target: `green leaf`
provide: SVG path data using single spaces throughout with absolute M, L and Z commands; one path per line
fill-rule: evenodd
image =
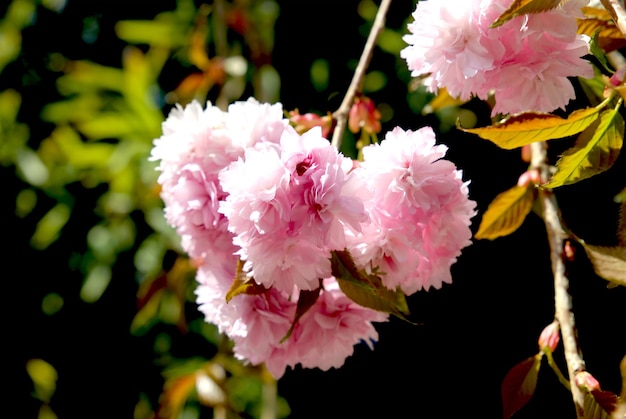
M 332 251 L 331 258 L 332 273 L 336 278 L 342 291 L 352 300 L 358 304 L 375 310 L 392 314 L 404 320 L 407 320 L 405 316 L 409 314 L 408 306 L 404 294 L 400 289 L 391 290 L 384 286 L 380 277 L 374 274 L 369 274 L 357 268 L 349 252 L 345 251 Z
M 508 21 L 514 18 L 525 14 L 538 13 L 549 11 L 565 3 L 568 0 L 515 0 L 507 10 L 506 10 L 492 23 L 491 28 L 495 28 L 502 25 Z
M 598 61 L 606 71 L 610 74 L 614 73 L 614 71 L 609 64 L 607 57 L 604 51 L 599 44 L 599 31 L 595 31 L 593 35 L 590 40 L 589 47 L 591 53 Z
M 509 418 L 526 404 L 531 398 L 536 388 L 537 380 L 542 356 L 539 352 L 537 355 L 528 358 L 517 364 L 508 372 L 503 381 L 501 391 L 504 418 Z
M 301 290 L 299 294 L 296 311 L 290 328 L 286 334 L 281 340 L 280 343 L 282 343 L 290 337 L 299 319 L 314 305 L 318 298 L 322 287 L 321 280 L 320 285 L 317 289 L 313 290 Z
M 526 187 L 517 186 L 517 185 L 496 196 L 483 215 L 479 228 L 474 237 L 478 239 L 493 239 L 513 233 L 521 226 L 527 215 L 531 211 L 534 200 L 534 188 L 530 185 Z
M 622 148 L 624 132 L 624 120 L 616 109 L 603 111 L 598 120 L 581 133 L 573 147 L 563 153 L 557 164 L 557 170 L 550 182 L 545 185 L 549 189 L 578 182 L 608 170 L 616 161 Z
M 597 119 L 600 111 L 598 106 L 573 111 L 567 119 L 550 114 L 528 112 L 506 118 L 504 121 L 488 127 L 468 129 L 458 128 L 466 132 L 476 134 L 482 138 L 489 140 L 504 149 L 512 149 L 537 142 L 568 137 L 582 132 Z
M 71 214 L 71 207 L 63 203 L 58 203 L 43 216 L 37 224 L 35 231 L 31 239 L 31 245 L 35 248 L 41 250 L 46 248 L 55 241 L 57 240 L 61 233 L 61 231 L 68 221 Z
M 589 259 L 597 275 L 617 285 L 626 286 L 626 246 L 620 246 L 610 247 L 589 245 L 583 242 L 582 244 Z

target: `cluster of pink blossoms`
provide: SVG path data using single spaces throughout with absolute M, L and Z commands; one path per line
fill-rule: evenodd
M 401 51 L 401 57 L 405 59 L 413 76 L 429 75 L 428 89 L 434 93 L 440 88 L 446 88 L 450 95 L 466 100 L 473 96 L 484 99 L 493 93 L 495 98 L 494 114 L 513 114 L 526 111 L 551 112 L 559 108 L 563 109 L 575 95 L 574 89 L 568 77 L 593 77 L 592 65 L 581 57 L 589 53 L 588 36 L 577 34 L 577 18 L 582 16 L 581 8 L 587 4 L 589 0 L 571 0 L 550 11 L 515 17 L 497 28 L 490 28 L 496 19 L 512 4 L 513 0 L 428 0 L 419 2 L 413 14 L 414 21 L 407 26 L 410 32 L 404 38 L 409 45 Z
M 348 250 L 360 270 L 378 272 L 385 286 L 409 294 L 451 281 L 450 267 L 471 240 L 470 221 L 475 213 L 475 203 L 468 199 L 467 184 L 453 164 L 443 158 L 447 147 L 435 144 L 435 135 L 430 127 L 408 132 L 396 127 L 381 144 L 364 148 L 364 162 L 355 162 L 336 151 L 317 126 L 300 135 L 283 116 L 281 104 L 267 105 L 251 99 L 233 104 L 225 112 L 210 104 L 204 109 L 196 102 L 173 109 L 163 125 L 163 135 L 155 140 L 151 159 L 159 162 L 159 181 L 167 221 L 179 233 L 183 250 L 198 263 L 196 299 L 205 318 L 233 341 L 235 356 L 254 365 L 264 363 L 277 379 L 289 367 L 319 368 L 323 370 L 340 367 L 360 341 L 370 345 L 379 338 L 373 323 L 387 321 L 388 314 L 358 305 L 341 291 L 330 262 L 331 252 Z M 236 276 L 243 275 L 256 284 L 255 292 L 239 294 L 226 300 Z M 320 292 L 311 307 L 293 324 L 301 292 Z

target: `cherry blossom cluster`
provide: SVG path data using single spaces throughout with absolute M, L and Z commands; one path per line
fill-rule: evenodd
M 408 45 L 400 54 L 406 61 L 413 76 L 428 76 L 427 87 L 433 93 L 445 87 L 451 96 L 466 100 L 474 96 L 484 100 L 493 94 L 495 99 L 493 114 L 512 114 L 528 111 L 551 112 L 559 108 L 563 109 L 575 95 L 574 89 L 567 77 L 593 78 L 592 65 L 582 57 L 589 53 L 589 36 L 577 34 L 577 18 L 582 16 L 581 8 L 587 4 L 589 0 L 569 0 L 561 6 L 545 12 L 518 16 L 497 27 L 491 27 L 498 17 L 512 4 L 512 0 L 428 0 L 419 2 L 413 14 L 413 21 L 408 25 L 409 33 L 404 38 Z
M 446 146 L 437 144 L 433 130 L 427 127 L 414 131 L 397 128 L 387 134 L 381 143 L 363 148 L 363 161 L 355 161 L 341 154 L 323 135 L 321 126 L 299 131 L 285 118 L 281 104 L 260 103 L 253 98 L 231 104 L 225 112 L 209 103 L 204 109 L 197 101 L 173 109 L 163 124 L 163 135 L 154 141 L 151 159 L 158 162 L 159 178 L 166 219 L 180 236 L 182 249 L 197 263 L 197 302 L 206 319 L 232 340 L 235 357 L 253 364 L 264 363 L 275 378 L 283 375 L 287 367 L 319 368 L 323 370 L 340 367 L 361 341 L 371 346 L 379 338 L 373 323 L 387 321 L 390 314 L 359 305 L 344 293 L 331 263 L 332 251 L 348 252 L 359 270 L 379 274 L 384 287 L 409 295 L 423 289 L 438 288 L 451 281 L 450 268 L 471 239 L 470 222 L 475 213 L 475 203 L 468 198 L 468 184 L 452 162 L 445 160 Z M 248 290 L 229 297 L 236 280 L 252 283 Z M 300 299 L 316 295 L 304 313 L 297 313 Z

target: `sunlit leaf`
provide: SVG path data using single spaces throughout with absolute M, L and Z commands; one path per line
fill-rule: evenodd
M 596 390 L 594 391 L 584 393 L 584 419 L 610 419 L 612 418 L 611 414 L 616 408 L 618 400 L 617 396 L 612 392 L 600 390 Z
M 514 0 L 510 7 L 501 14 L 491 26 L 493 28 L 497 27 L 518 16 L 533 13 L 539 13 L 549 11 L 563 4 L 569 0 Z
M 129 134 L 136 132 L 137 128 L 134 121 L 120 113 L 114 112 L 100 112 L 92 119 L 78 123 L 77 126 L 78 130 L 84 134 L 89 140 L 95 140 L 124 137 Z
M 346 251 L 333 251 L 331 258 L 332 273 L 336 278 L 342 291 L 351 299 L 358 304 L 379 311 L 389 313 L 406 320 L 406 316 L 409 312 L 405 296 L 400 289 L 394 290 L 390 290 L 384 286 L 380 277 L 373 274 L 368 274 L 356 267 L 350 254 Z
M 110 265 L 98 264 L 89 269 L 80 291 L 80 296 L 83 301 L 90 303 L 97 302 L 107 288 L 112 278 L 112 271 Z
M 31 245 L 35 248 L 40 249 L 44 249 L 57 240 L 60 235 L 62 229 L 66 224 L 71 214 L 71 208 L 67 205 L 63 203 L 58 203 L 43 216 L 37 224 L 35 231 L 31 239 Z
M 577 20 L 578 24 L 578 33 L 587 35 L 591 37 L 595 34 L 597 38 L 597 43 L 602 50 L 607 53 L 626 46 L 626 40 L 615 24 L 612 18 L 606 9 L 586 6 L 582 8 L 585 17 Z
M 314 290 L 300 290 L 295 315 L 289 330 L 288 331 L 285 336 L 281 339 L 281 343 L 288 339 L 291 335 L 299 319 L 314 305 L 318 298 L 322 287 L 320 280 L 320 286 Z
M 116 35 L 121 39 L 133 44 L 143 44 L 162 47 L 171 48 L 182 46 L 187 42 L 189 29 L 179 24 L 171 18 L 159 18 L 152 20 L 125 20 L 117 22 L 115 26 Z
M 541 353 L 528 358 L 517 364 L 508 372 L 503 381 L 501 391 L 504 418 L 509 418 L 515 413 L 528 403 L 535 391 L 537 382 L 538 375 L 541 364 Z
M 178 418 L 181 411 L 195 387 L 196 381 L 196 372 L 194 372 L 167 380 L 164 387 L 164 390 L 161 396 L 158 409 L 155 414 L 155 419 L 167 419 Z
M 624 120 L 616 109 L 603 111 L 598 122 L 591 125 L 581 133 L 573 147 L 563 153 L 556 166 L 557 170 L 550 182 L 545 187 L 553 188 L 574 183 L 586 179 L 610 169 L 618 157 L 622 147 L 624 132 Z
M 228 303 L 231 299 L 240 294 L 255 295 L 261 294 L 268 290 L 262 285 L 257 283 L 252 277 L 248 277 L 243 270 L 244 261 L 238 260 L 234 279 L 230 289 L 229 290 L 226 295 L 226 300 Z
M 613 247 L 597 246 L 582 243 L 588 257 L 592 264 L 597 275 L 609 281 L 618 285 L 626 286 L 626 246 L 617 246 Z
M 55 392 L 58 378 L 58 374 L 55 368 L 47 362 L 41 359 L 30 359 L 26 364 L 26 368 L 27 372 L 34 384 L 35 394 L 38 399 L 44 402 L 48 403 Z
M 456 107 L 461 105 L 467 102 L 460 99 L 452 97 L 444 87 L 438 90 L 437 94 L 423 109 L 422 113 L 426 115 L 435 112 L 437 112 L 444 108 L 452 106 Z
M 531 210 L 534 200 L 534 190 L 532 185 L 525 187 L 517 186 L 517 185 L 497 195 L 488 207 L 483 216 L 478 230 L 474 237 L 478 239 L 487 239 L 492 240 L 502 236 L 509 235 L 518 229 L 523 223 L 527 215 Z
M 504 149 L 512 149 L 536 142 L 568 137 L 580 133 L 596 120 L 600 112 L 599 108 L 593 107 L 573 111 L 567 119 L 550 114 L 534 113 L 530 112 L 512 116 L 499 123 L 488 127 L 468 129 L 459 128 L 466 132 L 472 133 L 489 140 Z

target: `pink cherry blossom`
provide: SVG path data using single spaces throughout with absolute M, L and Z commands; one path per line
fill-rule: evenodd
M 559 108 L 564 109 L 574 95 L 574 90 L 568 77 L 594 77 L 591 63 L 581 58 L 589 52 L 587 36 L 577 34 L 576 18 L 581 16 L 581 7 L 587 3 L 583 0 L 571 0 L 560 7 L 546 12 L 516 17 L 496 28 L 489 27 L 510 4 L 513 0 L 429 0 L 419 2 L 413 15 L 414 21 L 407 26 L 410 32 L 404 38 L 408 45 L 401 53 L 414 77 L 430 75 L 428 89 L 433 92 L 445 87 L 451 95 L 466 100 L 473 96 L 485 99 L 493 93 L 496 100 L 492 114 L 520 113 L 526 111 L 549 112 Z
M 460 254 L 460 250 L 471 243 L 470 219 L 475 213 L 475 203 L 468 199 L 467 183 L 462 182 L 462 174 L 450 161 L 443 159 L 446 149 L 445 145 L 435 145 L 435 134 L 431 128 L 426 127 L 416 131 L 407 131 L 397 128 L 387 134 L 383 142 L 363 148 L 364 161 L 357 172 L 366 179 L 374 197 L 365 203 L 370 215 L 371 223 L 363 229 L 363 235 L 351 236 L 352 244 L 350 248 L 356 262 L 365 268 L 378 267 L 382 273 L 383 284 L 392 289 L 399 287 L 409 295 L 421 289 L 440 288 L 443 283 L 451 283 L 450 268 Z
M 291 290 L 295 286 L 306 291 L 317 288 L 319 279 L 330 276 L 330 251 L 345 248 L 345 229 L 359 230 L 367 218 L 359 192 L 358 179 L 351 176 L 348 172 L 352 167 L 351 161 L 340 154 L 322 135 L 318 126 L 301 135 L 289 127 L 283 133 L 279 146 L 267 143 L 246 149 L 244 157 L 233 163 L 219 175 L 221 185 L 228 195 L 218 210 L 228 218 L 229 230 L 235 235 L 234 243 L 241 248 L 237 253 L 245 263 L 244 268 L 255 281 L 269 288 L 273 286 L 286 291 Z
M 297 322 L 291 335 L 283 340 L 293 323 L 299 292 L 288 293 L 274 288 L 260 295 L 237 295 L 226 305 L 225 300 L 228 284 L 208 271 L 200 269 L 198 276 L 200 284 L 197 290 L 198 301 L 207 321 L 217 325 L 220 332 L 226 334 L 234 343 L 233 351 L 237 358 L 254 365 L 264 363 L 275 378 L 280 378 L 288 367 L 294 368 L 299 363 L 305 368 L 319 368 L 323 370 L 342 367 L 347 357 L 353 354 L 354 346 L 363 342 L 373 349 L 373 343 L 379 338 L 373 323 L 387 321 L 387 314 L 362 307 L 348 299 L 340 290 L 334 277 L 325 279 L 319 297 L 313 305 Z
M 252 98 L 246 101 L 230 104 L 227 113 L 208 103 L 204 110 L 196 100 L 185 107 L 177 105 L 163 123 L 163 135 L 155 140 L 150 159 L 159 162 L 158 169 L 160 173 L 158 181 L 161 186 L 161 196 L 165 205 L 164 211 L 168 223 L 175 228 L 180 237 L 182 249 L 193 258 L 205 260 L 217 269 L 229 269 L 227 265 L 236 263 L 235 248 L 226 218 L 218 212 L 219 203 L 227 197 L 218 181 L 218 174 L 234 161 L 243 155 L 246 148 L 258 143 L 276 144 L 289 120 L 283 118 L 281 105 L 262 104 Z

